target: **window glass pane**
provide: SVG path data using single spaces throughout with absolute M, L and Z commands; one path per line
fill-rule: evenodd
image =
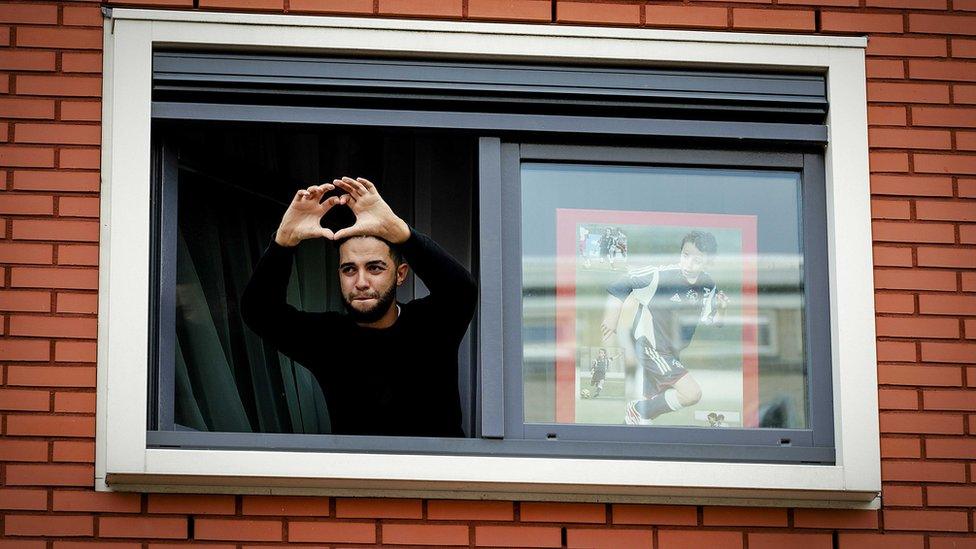
M 788 171 L 525 162 L 521 168 L 523 281 L 523 358 L 524 416 L 527 423 L 623 424 L 664 426 L 805 428 L 808 422 L 807 363 L 805 359 L 801 184 L 799 172 Z

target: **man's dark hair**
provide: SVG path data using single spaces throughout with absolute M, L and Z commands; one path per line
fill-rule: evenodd
M 374 238 L 386 244 L 388 248 L 395 267 L 399 266 L 400 264 L 404 263 L 401 251 L 397 245 L 391 243 L 383 238 L 371 235 L 359 235 L 357 236 L 352 236 L 340 239 L 341 240 L 336 241 L 336 247 L 337 251 L 346 241 L 356 238 Z
M 683 248 L 685 244 L 691 242 L 699 250 L 705 254 L 710 255 L 714 255 L 717 251 L 717 243 L 715 237 L 709 232 L 697 230 L 693 230 L 684 236 L 681 242 L 681 248 Z

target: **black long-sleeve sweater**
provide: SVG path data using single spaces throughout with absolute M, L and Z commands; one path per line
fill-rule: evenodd
M 242 297 L 242 316 L 249 327 L 283 353 L 309 368 L 322 387 L 328 407 L 334 434 L 346 434 L 455 437 L 463 436 L 458 388 L 458 348 L 473 314 L 477 298 L 477 288 L 474 278 L 463 266 L 426 236 L 411 229 L 410 238 L 399 246 L 406 261 L 430 290 L 430 295 L 401 305 L 400 315 L 391 327 L 382 329 L 360 327 L 345 314 L 333 312 L 304 312 L 286 304 L 286 292 L 295 249 L 271 243 L 255 269 Z

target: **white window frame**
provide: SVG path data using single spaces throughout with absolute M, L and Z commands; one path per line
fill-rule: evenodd
M 780 35 L 429 21 L 124 9 L 111 9 L 104 28 L 103 108 L 96 477 L 98 490 L 313 494 L 610 501 L 874 508 L 879 507 L 880 471 L 864 55 L 866 38 Z M 833 394 L 837 459 L 836 465 L 768 464 L 617 460 L 608 468 L 607 460 L 443 455 L 409 455 L 147 448 L 150 264 L 150 151 L 152 51 L 157 46 L 214 47 L 273 52 L 297 51 L 341 55 L 390 54 L 480 60 L 618 63 L 726 69 L 826 72 L 827 78 L 829 144 L 825 154 Z

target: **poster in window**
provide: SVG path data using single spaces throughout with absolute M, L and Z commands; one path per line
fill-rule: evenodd
M 555 420 L 561 423 L 613 425 L 617 424 L 694 427 L 757 427 L 758 419 L 757 220 L 755 215 L 744 215 L 557 208 L 556 317 Z

